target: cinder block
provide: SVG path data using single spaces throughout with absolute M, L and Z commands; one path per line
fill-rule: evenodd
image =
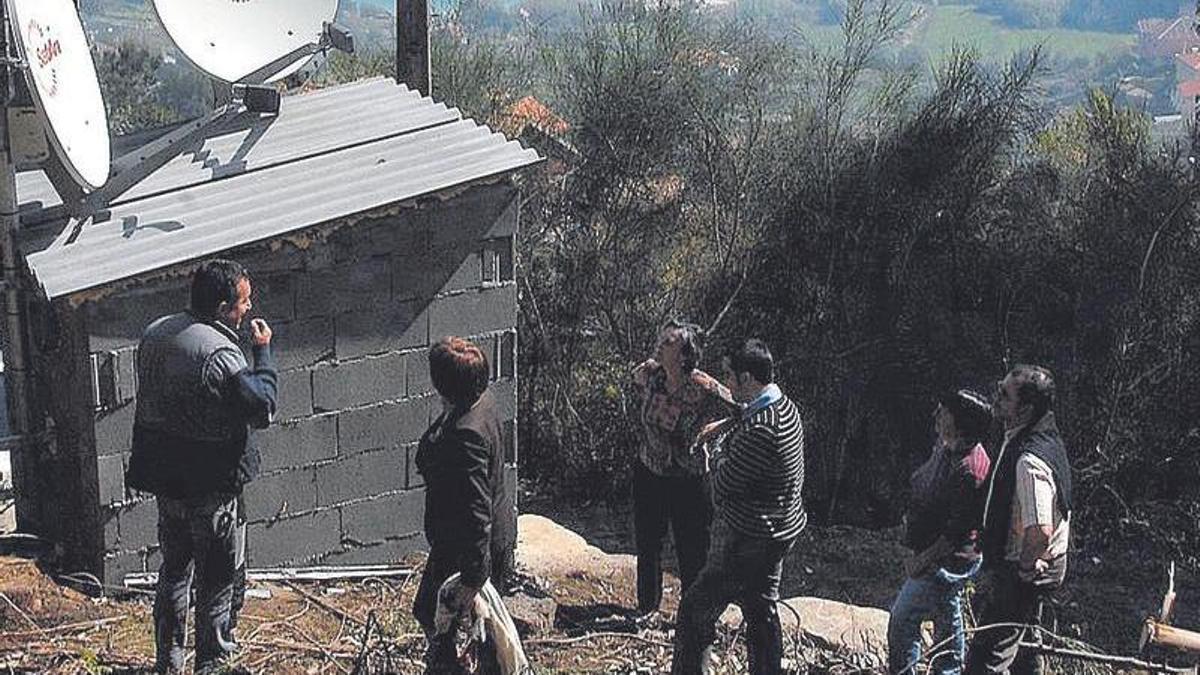
M 146 499 L 118 509 L 120 549 L 125 550 L 138 549 L 157 544 L 158 540 L 157 524 L 158 520 L 158 509 L 155 499 Z
M 296 273 L 273 273 L 262 276 L 255 276 L 252 269 L 252 292 L 253 316 L 262 317 L 270 323 L 290 321 L 295 317 L 294 295 L 295 291 L 295 279 Z
M 399 563 L 415 552 L 428 550 L 428 546 L 423 534 L 415 534 L 404 538 L 388 540 L 363 546 L 344 545 L 343 550 L 333 552 L 322 560 L 323 565 L 347 565 L 392 564 Z
M 391 261 L 393 272 L 393 296 L 400 299 L 428 299 L 437 294 L 480 287 L 483 281 L 483 269 L 480 255 L 483 249 L 475 242 L 465 241 L 442 245 L 419 255 L 411 253 L 397 253 Z
M 296 241 L 276 238 L 237 248 L 238 259 L 247 260 L 253 280 L 281 274 L 285 275 L 293 273 L 304 268 L 323 247 L 317 246 L 298 246 Z
M 322 506 L 330 506 L 357 499 L 374 496 L 403 489 L 405 480 L 406 454 L 402 448 L 389 448 L 342 458 L 333 463 L 317 467 L 316 477 L 318 504 Z
M 160 570 L 162 563 L 162 555 L 159 547 L 149 547 L 145 553 L 145 570 L 148 572 L 157 572 Z
M 475 337 L 470 340 L 478 346 L 487 358 L 489 369 L 489 381 L 496 379 L 497 373 L 497 341 L 494 336 Z
M 295 304 L 297 317 L 326 316 L 349 310 L 369 309 L 385 305 L 391 297 L 392 286 L 390 256 L 388 251 L 381 251 L 381 255 L 372 258 L 350 261 L 333 268 L 308 272 L 298 276 Z
M 115 551 L 119 549 L 119 525 L 118 508 L 110 506 L 102 506 L 100 510 L 100 518 L 103 528 L 103 534 L 104 540 L 103 545 L 105 552 Z
M 429 368 L 429 353 L 427 349 L 422 351 L 411 352 L 406 355 L 407 365 L 407 397 L 418 397 L 435 391 L 431 380 Z
M 328 244 L 332 248 L 335 263 L 341 264 L 374 257 L 387 252 L 401 252 L 418 257 L 428 254 L 429 232 L 419 225 L 416 211 L 408 210 L 399 214 L 361 220 L 348 227 L 344 227 L 329 235 Z
M 512 237 L 518 232 L 519 222 L 520 199 L 515 189 L 512 190 L 498 197 L 504 205 L 498 215 L 483 236 L 491 238 Z
M 430 304 L 430 336 L 433 342 L 446 335 L 476 335 L 512 329 L 516 325 L 517 301 L 516 286 L 511 284 L 437 299 Z
M 483 276 L 482 281 L 486 284 L 496 284 L 515 280 L 515 264 L 512 237 L 493 239 L 483 242 Z
M 312 376 L 310 370 L 300 369 L 279 372 L 278 408 L 276 412 L 276 419 L 285 420 L 313 415 Z
M 301 468 L 258 478 L 244 487 L 243 496 L 247 521 L 257 522 L 312 510 L 317 507 L 317 500 L 314 470 L 310 468 Z
M 129 452 L 132 447 L 132 433 L 136 403 L 132 401 L 118 407 L 97 412 L 94 417 L 94 423 L 95 445 L 97 454 L 101 456 Z
M 338 314 L 335 320 L 335 354 L 340 361 L 370 354 L 377 354 L 428 345 L 428 314 L 423 312 L 417 301 L 392 301 L 370 309 L 354 311 Z
M 505 491 L 506 499 L 500 507 L 503 511 L 493 515 L 498 520 L 504 521 L 505 525 L 498 528 L 500 532 L 508 534 L 511 539 L 501 543 L 510 548 L 515 546 L 517 531 L 518 503 L 518 481 L 517 466 L 506 466 L 504 472 Z
M 189 302 L 189 282 L 186 278 L 126 290 L 83 305 L 82 310 L 86 318 L 86 325 L 89 336 L 89 352 L 111 351 L 136 345 L 146 327 L 157 318 L 186 310 Z
M 517 426 L 515 420 L 508 420 L 503 423 L 502 430 L 502 442 L 504 447 L 505 459 L 506 463 L 517 465 L 518 459 Z
M 270 567 L 314 560 L 336 550 L 341 550 L 339 515 L 336 510 L 330 509 L 281 520 L 248 525 L 247 538 L 248 565 L 252 567 Z
M 251 433 L 250 442 L 255 443 L 261 455 L 262 471 L 268 472 L 287 467 L 305 466 L 336 456 L 336 415 L 322 415 L 274 425 L 267 429 Z
M 332 358 L 335 348 L 333 319 L 329 316 L 321 316 L 270 324 L 273 332 L 272 353 L 277 368 L 288 369 L 309 366 Z
M 118 404 L 124 404 L 136 399 L 137 385 L 136 365 L 137 347 L 129 347 L 113 352 L 114 366 L 116 377 L 116 400 Z
M 489 389 L 495 401 L 497 408 L 497 414 L 501 420 L 510 420 L 515 419 L 517 412 L 517 394 L 516 383 L 511 380 L 498 380 L 490 384 Z
M 351 454 L 365 450 L 394 447 L 401 442 L 418 440 L 429 424 L 430 403 L 428 398 L 419 398 L 347 411 L 340 414 L 338 426 L 338 453 L 344 455 Z
M 498 252 L 485 246 L 481 253 L 482 285 L 494 285 L 500 282 L 500 265 Z
M 483 265 L 481 257 L 482 248 L 471 248 L 466 245 L 437 249 L 432 256 L 435 270 L 441 272 L 450 271 L 449 276 L 445 278 L 437 292 L 446 293 L 460 290 L 479 288 L 484 280 L 483 273 Z
M 452 205 L 445 204 L 429 211 L 429 225 L 432 243 L 435 247 L 443 244 L 466 241 L 475 242 L 489 238 L 509 236 L 515 231 L 517 211 L 512 208 L 518 191 L 511 186 L 503 185 L 479 186 L 458 195 Z
M 351 504 L 341 507 L 343 543 L 356 544 L 364 544 L 377 542 L 390 538 L 418 535 L 423 532 L 424 491 L 411 491 L 385 496 L 370 501 Z
M 517 350 L 517 335 L 515 331 L 506 331 L 500 338 L 500 343 L 498 349 L 498 360 L 499 362 L 497 370 L 500 378 L 516 378 Z
M 418 470 L 416 459 L 418 448 L 418 444 L 414 443 L 403 446 L 406 457 L 406 489 L 412 490 L 425 487 L 424 479 Z
M 98 469 L 97 473 L 99 500 L 102 506 L 125 500 L 125 493 L 124 475 L 127 455 L 121 454 L 102 456 L 98 458 Z
M 319 411 L 340 410 L 404 397 L 406 388 L 405 356 L 401 354 L 391 354 L 380 357 L 370 357 L 350 362 L 320 367 L 313 372 L 314 408 Z
M 104 555 L 104 583 L 115 586 L 122 586 L 126 575 L 145 572 L 145 551 L 130 551 L 129 552 L 111 553 Z

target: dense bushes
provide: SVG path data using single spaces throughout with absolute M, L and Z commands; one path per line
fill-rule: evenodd
M 627 380 L 629 367 L 650 353 L 656 326 L 670 315 L 686 315 L 711 328 L 709 369 L 720 346 L 754 333 L 768 339 L 781 362 L 780 379 L 807 409 L 810 508 L 820 519 L 866 524 L 893 523 L 905 497 L 907 471 L 928 449 L 934 392 L 963 384 L 987 389 L 1015 361 L 1048 364 L 1059 376 L 1061 417 L 1080 488 L 1080 532 L 1137 535 L 1194 564 L 1200 511 L 1200 399 L 1190 392 L 1200 374 L 1198 190 L 1186 149 L 1151 142 L 1147 121 L 1096 92 L 1082 110 L 1052 118 L 1038 107 L 1036 53 L 997 72 L 960 53 L 941 66 L 934 88 L 920 92 L 909 74 L 873 71 L 874 50 L 891 35 L 895 16 L 886 8 L 850 3 L 845 42 L 830 54 L 785 52 L 744 24 L 717 24 L 691 8 L 620 7 L 592 18 L 547 51 L 543 95 L 572 125 L 566 141 L 577 155 L 566 169 L 529 176 L 520 250 L 522 445 L 526 475 L 563 494 L 620 496 L 637 443 L 636 400 Z

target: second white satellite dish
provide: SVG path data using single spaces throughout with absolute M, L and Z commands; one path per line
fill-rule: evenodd
M 203 71 L 225 82 L 238 82 L 267 65 L 309 44 L 316 44 L 321 40 L 325 23 L 334 21 L 338 7 L 338 0 L 154 0 L 153 4 L 159 18 L 172 40 L 189 60 Z M 267 82 L 279 80 L 297 71 L 311 59 L 311 55 L 303 57 L 267 78 Z
M 111 168 L 110 143 L 106 112 L 93 60 L 76 7 L 72 0 L 7 0 L 8 16 L 19 52 L 28 66 L 31 93 L 52 145 L 71 178 L 86 191 L 92 191 L 106 184 Z

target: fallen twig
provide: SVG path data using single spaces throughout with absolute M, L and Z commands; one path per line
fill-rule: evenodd
M 239 643 L 251 647 L 282 649 L 295 652 L 300 652 L 326 656 L 333 659 L 355 659 L 357 654 L 349 652 L 331 651 L 318 646 L 316 647 L 292 641 L 276 639 L 248 641 Z
M 282 583 L 315 604 L 340 618 L 345 618 L 360 627 L 366 626 L 366 622 L 329 603 L 312 593 L 303 589 L 299 585 L 285 579 Z
M 18 631 L 0 632 L 0 639 L 27 637 L 33 635 L 39 635 L 50 633 L 71 632 L 104 626 L 105 625 L 122 621 L 128 617 L 120 616 L 118 617 L 110 617 L 89 621 L 66 624 L 44 628 L 40 628 L 35 631 Z
M 138 669 L 150 669 L 149 659 L 142 657 L 105 650 L 92 650 L 98 661 L 106 665 L 127 667 Z M 32 656 L 78 658 L 82 655 L 81 651 L 44 643 L 28 644 L 24 649 L 26 653 Z
M 47 632 L 25 612 L 10 599 L 7 595 L 0 591 L 0 598 L 17 612 L 21 617 L 38 631 L 42 633 Z
M 289 624 L 287 627 L 292 630 L 320 650 L 327 660 L 335 666 L 340 671 L 349 675 L 350 670 L 342 666 L 332 655 L 330 648 L 323 645 L 296 624 Z
M 633 633 L 609 632 L 596 632 L 573 638 L 538 638 L 523 641 L 525 645 L 549 646 L 565 646 L 580 643 L 594 639 L 611 638 L 632 640 L 648 644 L 666 647 L 673 647 L 672 643 L 662 640 L 646 637 Z

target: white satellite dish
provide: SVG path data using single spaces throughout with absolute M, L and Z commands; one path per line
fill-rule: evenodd
M 70 177 L 86 191 L 96 190 L 106 183 L 110 172 L 110 141 L 106 113 L 94 64 L 79 16 L 73 0 L 7 0 L 7 11 L 19 53 L 28 66 L 30 90 L 50 142 Z
M 175 44 L 193 64 L 215 78 L 231 83 L 241 82 L 263 68 L 322 40 L 328 23 L 334 22 L 339 0 L 154 0 L 153 4 L 160 21 Z M 279 80 L 298 71 L 312 58 L 312 54 L 297 54 L 297 59 L 264 78 L 265 83 Z

